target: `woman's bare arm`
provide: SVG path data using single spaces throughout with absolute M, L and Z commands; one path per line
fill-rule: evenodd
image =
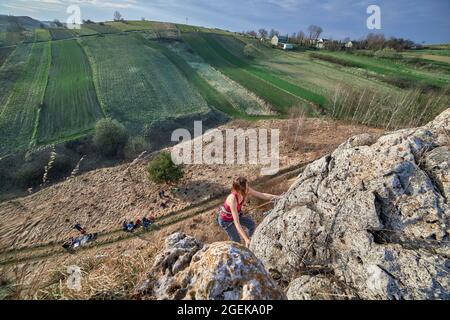
M 270 201 L 276 199 L 280 197 L 278 196 L 266 193 L 262 193 L 255 190 L 251 188 L 249 188 L 249 194 L 259 199 L 264 200 Z

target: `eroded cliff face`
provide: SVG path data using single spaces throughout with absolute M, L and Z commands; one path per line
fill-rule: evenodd
M 151 296 L 157 299 L 183 299 L 206 300 L 270 300 L 285 299 L 285 295 L 279 289 L 264 268 L 261 262 L 246 248 L 236 243 L 230 242 L 218 242 L 208 245 L 204 245 L 199 241 L 192 237 L 187 236 L 181 233 L 176 233 L 166 238 L 165 247 L 157 257 L 148 279 L 137 288 L 137 293 Z
M 450 299 L 450 209 L 448 201 L 450 197 L 450 155 L 449 146 L 450 124 L 450 108 L 434 121 L 423 128 L 401 130 L 387 134 L 377 140 L 366 134 L 353 137 L 328 156 L 322 158 L 309 165 L 296 182 L 278 203 L 272 213 L 258 228 L 251 242 L 251 249 L 262 262 L 274 279 L 285 286 L 289 299 L 328 299 L 351 298 L 376 299 Z

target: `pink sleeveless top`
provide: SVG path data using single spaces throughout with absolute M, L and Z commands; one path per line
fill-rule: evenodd
M 233 218 L 231 209 L 225 200 L 225 202 L 223 206 L 223 210 L 222 209 L 220 215 L 222 220 L 226 222 L 233 222 L 234 220 Z M 233 191 L 232 195 L 234 195 L 236 199 L 237 203 L 237 209 L 238 213 L 241 213 L 241 210 L 243 205 L 245 201 L 245 197 L 242 201 L 243 202 L 239 202 L 239 198 L 237 193 Z M 226 212 L 224 212 L 225 209 Z

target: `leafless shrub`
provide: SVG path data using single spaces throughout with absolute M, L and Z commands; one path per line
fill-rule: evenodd
M 283 141 L 286 141 L 293 149 L 298 150 L 301 145 L 301 140 L 304 130 L 306 115 L 304 108 L 300 107 L 296 108 L 294 107 L 289 111 L 288 115 L 288 119 L 286 122 L 282 133 L 283 137 Z
M 440 113 L 448 107 L 449 101 L 448 95 L 445 91 L 424 93 L 418 89 L 406 91 L 402 94 L 388 94 L 382 95 L 367 88 L 362 90 L 342 85 L 336 88 L 333 98 L 331 108 L 331 118 L 337 119 L 347 120 L 367 125 L 382 127 L 388 130 L 393 130 L 406 127 L 416 127 L 427 123 L 432 120 Z
M 49 160 L 47 164 L 44 168 L 44 175 L 43 175 L 41 187 L 45 186 L 47 184 L 48 180 L 48 175 L 53 166 L 54 163 L 57 155 L 55 150 L 55 146 L 54 145 L 50 148 L 52 148 L 52 150 L 50 153 L 50 155 Z

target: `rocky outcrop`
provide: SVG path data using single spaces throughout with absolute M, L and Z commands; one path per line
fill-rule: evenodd
M 246 248 L 236 243 L 228 242 L 221 242 L 205 245 L 193 238 L 180 233 L 176 233 L 166 238 L 165 247 L 155 260 L 153 268 L 149 275 L 151 277 L 137 288 L 138 293 L 150 295 L 157 299 L 183 299 L 206 300 L 264 300 L 285 299 L 284 295 L 277 287 L 264 268 L 261 262 Z
M 449 170 L 450 156 L 449 145 L 450 123 L 450 108 L 434 121 L 421 128 L 402 130 L 386 134 L 377 140 L 367 135 L 356 136 L 339 147 L 330 155 L 322 158 L 309 165 L 256 231 L 251 243 L 251 249 L 277 281 L 286 288 L 290 299 L 329 299 L 350 298 L 373 299 L 450 299 L 450 209 L 448 201 L 450 193 Z

